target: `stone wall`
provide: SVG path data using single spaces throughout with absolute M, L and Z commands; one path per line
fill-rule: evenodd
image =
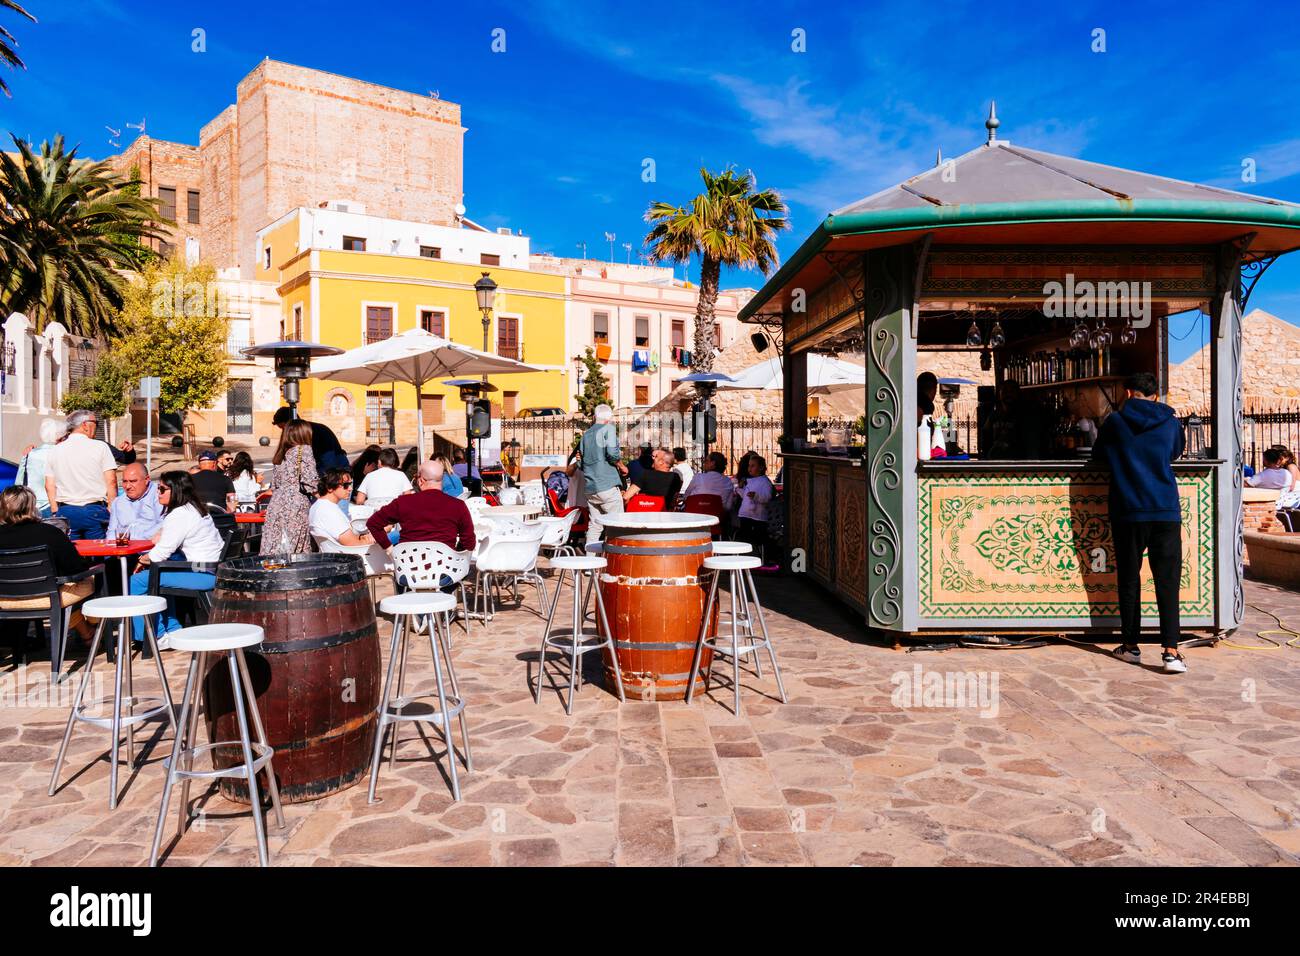
M 1255 309 L 1245 316 L 1243 323 L 1243 373 L 1246 410 L 1278 411 L 1295 410 L 1300 403 L 1300 328 L 1261 309 Z M 1183 414 L 1208 411 L 1208 385 L 1210 377 L 1210 360 L 1207 346 L 1183 362 L 1170 368 L 1168 403 Z
M 158 198 L 161 186 L 176 189 L 176 212 L 175 225 L 166 227 L 167 241 L 171 246 L 184 250 L 186 239 L 200 237 L 207 211 L 203 205 L 204 197 L 201 151 L 195 146 L 154 139 L 142 134 L 122 153 L 105 161 L 120 175 L 128 176 L 134 166 L 138 171 L 142 196 Z M 196 224 L 188 222 L 188 190 L 198 190 L 200 194 L 200 222 Z

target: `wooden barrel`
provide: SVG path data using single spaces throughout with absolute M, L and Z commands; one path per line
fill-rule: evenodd
M 618 515 L 606 520 L 609 529 L 603 552 L 608 564 L 602 576 L 602 594 L 617 647 L 617 662 L 628 699 L 680 699 L 684 698 L 707 593 L 699 576 L 703 560 L 712 553 L 711 536 L 707 527 L 691 528 L 702 516 L 655 512 L 623 519 L 636 526 L 620 527 L 613 523 Z M 711 652 L 705 649 L 695 693 L 704 693 L 702 670 L 711 662 Z M 606 687 L 615 689 L 612 667 L 616 664 L 605 655 Z M 716 632 L 716 609 L 709 633 Z
M 376 730 L 381 689 L 380 654 L 374 608 L 360 556 L 341 554 L 247 557 L 224 562 L 218 569 L 211 618 L 213 623 L 236 622 L 260 625 L 266 634 L 262 644 L 245 651 L 259 711 L 269 742 L 275 749 L 273 763 L 282 801 L 292 803 L 310 801 L 347 788 L 367 775 Z M 207 717 L 210 740 L 239 741 L 227 664 L 219 659 L 208 673 Z M 238 802 L 248 803 L 247 784 L 227 778 L 221 784 L 223 795 Z M 243 759 L 237 748 L 221 748 L 213 755 L 216 766 L 229 766 Z

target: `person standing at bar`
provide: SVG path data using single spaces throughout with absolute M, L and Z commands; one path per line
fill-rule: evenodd
M 1154 581 L 1160 624 L 1164 673 L 1185 673 L 1188 667 L 1178 649 L 1180 635 L 1179 592 L 1182 567 L 1182 512 L 1175 475 L 1171 465 L 1184 453 L 1183 429 L 1172 408 L 1157 401 L 1158 385 L 1154 375 L 1144 372 L 1131 375 L 1124 382 L 1126 398 L 1119 410 L 1111 414 L 1102 425 L 1093 453 L 1094 460 L 1108 464 L 1111 472 L 1109 502 L 1114 546 L 1123 643 L 1112 652 L 1119 660 L 1140 664 L 1141 590 L 1140 574 L 1143 554 L 1147 555 Z
M 624 512 L 621 491 L 621 477 L 628 474 L 628 467 L 622 463 L 617 434 L 612 424 L 613 412 L 611 406 L 601 403 L 594 410 L 594 423 L 584 433 L 579 445 L 581 464 L 589 517 L 586 542 L 591 543 L 600 540 L 604 527 L 602 516 Z

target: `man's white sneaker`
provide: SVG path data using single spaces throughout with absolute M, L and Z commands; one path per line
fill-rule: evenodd
M 1166 653 L 1162 655 L 1163 663 L 1163 669 L 1165 673 L 1174 674 L 1187 673 L 1187 666 L 1185 660 L 1179 655 L 1173 655 Z
M 1121 645 L 1113 650 L 1112 655 L 1117 659 L 1128 663 L 1137 664 L 1141 664 L 1141 653 L 1139 648 L 1135 646 Z

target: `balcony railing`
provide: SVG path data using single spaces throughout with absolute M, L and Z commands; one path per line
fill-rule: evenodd
M 227 341 L 226 350 L 229 357 L 237 359 L 247 359 L 242 353 L 242 350 L 249 347 L 254 344 L 248 335 L 229 335 Z

